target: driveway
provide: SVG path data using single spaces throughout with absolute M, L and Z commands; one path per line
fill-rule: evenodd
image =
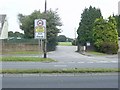
M 111 63 L 109 62 L 113 63 L 111 62 L 115 63 L 116 62 L 117 64 L 118 60 L 118 55 L 104 55 L 100 56 L 96 55 L 83 55 L 76 52 L 74 52 L 78 49 L 77 48 L 76 46 L 58 46 L 56 51 L 52 52 L 50 52 L 48 53 L 48 57 L 58 60 L 60 62 L 102 62 L 100 63 L 104 62 L 108 62 Z

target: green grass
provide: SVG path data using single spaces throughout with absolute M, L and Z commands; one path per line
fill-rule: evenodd
M 84 69 L 67 69 L 63 70 L 59 69 L 58 70 L 52 69 L 28 69 L 22 70 L 18 69 L 20 70 L 16 69 L 6 69 L 0 70 L 0 73 L 7 74 L 18 74 L 29 73 L 27 74 L 34 73 L 105 73 L 112 72 L 110 73 L 115 72 L 120 72 L 120 71 L 117 70 L 119 69 L 113 68 L 106 68 L 108 69 L 104 68 L 92 68 L 90 69 L 86 68 Z
M 12 61 L 19 62 L 17 61 L 30 62 L 30 61 L 33 62 L 55 62 L 57 61 L 49 58 L 45 58 L 35 57 L 2 57 L 2 59 L 0 59 L 0 61 Z
M 107 54 L 94 51 L 87 51 L 88 54 L 98 55 L 102 56 L 107 55 Z
M 61 46 L 72 46 L 72 43 L 70 42 L 58 42 L 58 45 Z

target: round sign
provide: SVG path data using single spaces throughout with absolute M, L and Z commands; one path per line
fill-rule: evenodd
M 38 26 L 42 26 L 44 24 L 42 20 L 38 20 L 37 23 Z

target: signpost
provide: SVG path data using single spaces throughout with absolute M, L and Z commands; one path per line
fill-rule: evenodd
M 43 50 L 43 46 L 42 43 L 43 45 L 42 40 L 45 40 L 46 38 L 46 20 L 44 19 L 35 19 L 34 22 L 34 31 L 35 29 L 34 35 L 35 37 L 33 38 L 38 39 L 39 45 L 39 52 L 40 50 L 40 46 L 41 46 L 41 50 Z M 41 41 L 41 44 L 40 43 Z
M 47 37 L 44 41 L 44 58 L 47 58 Z M 45 13 L 44 11 L 45 15 L 45 19 L 46 18 L 47 8 L 47 0 L 45 0 Z M 46 38 L 47 36 L 47 29 L 46 31 Z
M 35 39 L 46 39 L 46 20 L 44 19 L 35 19 L 34 25 L 35 31 Z
M 47 36 L 46 23 L 46 19 L 41 19 L 35 19 L 34 23 L 34 27 L 35 33 L 34 32 L 35 39 L 38 39 L 39 41 L 39 47 L 40 45 L 40 39 L 41 41 L 41 48 L 42 50 L 42 46 L 43 46 L 44 58 L 47 58 Z M 44 11 L 45 15 L 45 18 L 46 18 L 47 8 L 47 1 L 45 0 L 45 13 Z M 43 40 L 45 42 L 42 43 Z M 43 45 L 42 45 L 42 44 L 43 44 Z

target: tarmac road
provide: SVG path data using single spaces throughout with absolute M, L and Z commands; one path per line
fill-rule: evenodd
M 58 46 L 56 51 L 50 52 L 47 54 L 49 59 L 50 58 L 57 60 L 58 62 L 45 63 L 37 62 L 2 62 L 2 64 L 0 66 L 4 69 L 43 69 L 41 68 L 45 69 L 49 68 L 50 69 L 59 68 L 57 69 L 72 68 L 118 68 L 118 55 L 107 55 L 103 56 L 89 55 L 90 56 L 86 55 L 83 55 L 76 52 L 75 51 L 77 47 L 75 46 Z M 19 55 L 17 56 L 26 57 L 26 56 L 33 57 L 41 57 L 38 55 Z
M 118 75 L 113 73 L 109 74 L 102 74 L 98 73 L 100 74 L 80 74 L 77 76 L 71 76 L 71 74 L 66 75 L 68 76 L 63 75 L 55 76 L 48 76 L 50 75 L 44 76 L 46 75 L 40 76 L 25 76 L 21 77 L 18 76 L 14 77 L 16 76 L 10 77 L 3 77 L 2 80 L 2 88 L 118 88 Z

